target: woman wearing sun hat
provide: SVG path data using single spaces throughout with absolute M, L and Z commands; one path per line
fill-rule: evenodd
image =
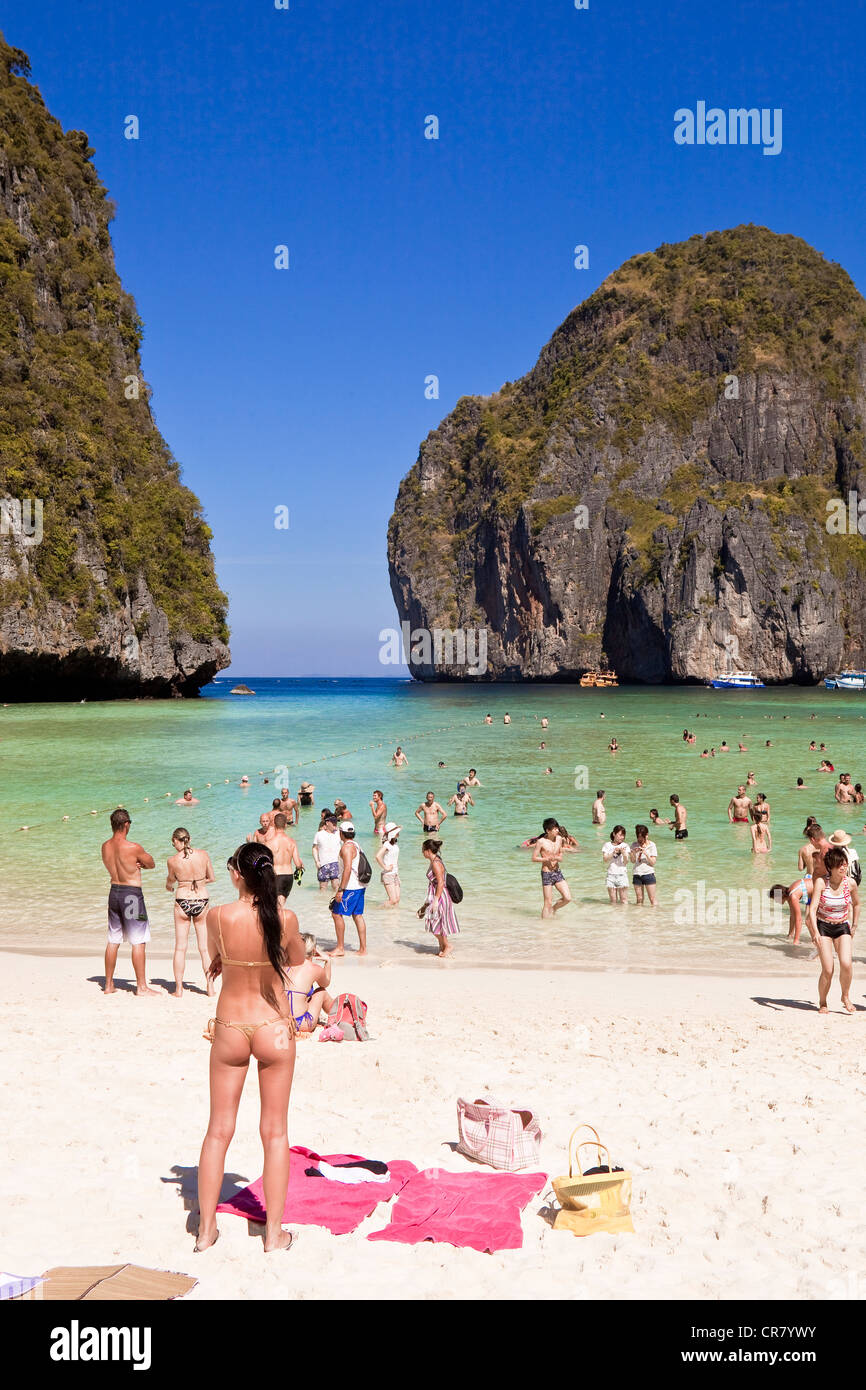
M 398 839 L 401 827 L 393 822 L 389 822 L 383 827 L 381 846 L 375 857 L 381 869 L 381 880 L 387 895 L 386 907 L 395 907 L 399 904 L 401 883 L 398 870 L 399 850 Z
M 830 845 L 844 850 L 848 861 L 848 876 L 859 884 L 862 874 L 858 851 L 853 846 L 851 836 L 841 829 L 837 829 L 829 837 Z

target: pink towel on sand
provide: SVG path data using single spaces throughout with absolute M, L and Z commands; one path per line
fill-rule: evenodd
M 448 1172 L 430 1168 L 411 1177 L 402 1189 L 393 1209 L 390 1225 L 367 1236 L 368 1240 L 386 1240 L 412 1244 L 427 1240 L 489 1252 L 521 1248 L 523 1237 L 520 1214 L 531 1198 L 544 1188 L 548 1180 L 544 1173 L 515 1174 L 509 1173 Z
M 354 1231 L 381 1201 L 389 1199 L 403 1188 L 407 1181 L 418 1172 L 415 1165 L 407 1161 L 388 1161 L 389 1180 L 385 1182 L 338 1183 L 323 1177 L 307 1177 L 305 1170 L 322 1160 L 332 1165 L 361 1160 L 362 1155 L 342 1154 L 321 1155 L 304 1147 L 292 1146 L 291 1151 L 290 1178 L 282 1220 L 287 1223 L 310 1224 L 327 1227 L 335 1236 Z M 239 1192 L 229 1201 L 219 1204 L 218 1211 L 237 1215 L 258 1222 L 264 1222 L 266 1216 L 261 1178 Z

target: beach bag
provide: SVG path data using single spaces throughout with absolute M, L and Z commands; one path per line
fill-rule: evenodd
M 357 872 L 359 883 L 365 886 L 370 883 L 372 876 L 372 868 L 364 852 L 359 848 Z
M 355 994 L 343 993 L 338 996 L 328 1016 L 328 1028 L 335 1027 L 341 1031 L 345 1040 L 367 1041 L 369 1037 L 366 1025 L 367 1005 Z
M 455 876 L 449 872 L 446 872 L 446 888 L 453 904 L 460 904 L 463 899 L 463 891 L 461 886 Z
M 461 1098 L 457 1099 L 457 1115 L 459 1138 L 457 1151 L 497 1169 L 511 1171 L 525 1168 L 538 1163 L 542 1135 L 538 1118 L 532 1110 L 511 1108 L 488 1096 L 469 1102 Z
M 629 1207 L 632 1187 L 631 1172 L 613 1167 L 608 1149 L 601 1141 L 595 1127 L 583 1123 L 572 1132 L 569 1142 L 569 1175 L 553 1178 L 553 1188 L 562 1209 L 554 1221 L 554 1229 L 569 1229 L 580 1236 L 599 1231 L 634 1231 Z M 579 1151 L 585 1147 L 595 1149 L 595 1163 L 591 1170 L 583 1168 Z M 593 1137 L 575 1143 L 575 1138 L 582 1131 L 588 1131 Z

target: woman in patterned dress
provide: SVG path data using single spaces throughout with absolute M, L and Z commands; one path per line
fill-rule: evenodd
M 442 841 L 435 838 L 428 838 L 422 844 L 422 854 L 428 861 L 428 892 L 425 904 L 417 914 L 425 919 L 425 929 L 439 938 L 438 958 L 442 959 L 454 954 L 449 938 L 459 934 L 459 927 L 451 898 L 447 888 L 445 867 L 439 855 Z

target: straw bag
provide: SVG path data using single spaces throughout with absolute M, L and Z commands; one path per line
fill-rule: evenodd
M 623 1170 L 584 1174 L 579 1151 L 586 1146 L 596 1150 L 595 1167 L 612 1168 L 609 1150 L 602 1143 L 596 1130 L 591 1125 L 582 1124 L 573 1131 L 569 1141 L 569 1175 L 552 1179 L 554 1191 L 562 1207 L 554 1224 L 554 1229 L 569 1229 L 578 1234 L 589 1234 L 595 1231 L 634 1231 L 629 1207 L 632 1185 L 631 1173 Z M 583 1130 L 587 1130 L 595 1137 L 575 1143 L 575 1138 Z
M 461 1098 L 457 1099 L 457 1114 L 459 1137 L 457 1151 L 497 1169 L 511 1171 L 528 1167 L 538 1162 L 541 1139 L 541 1130 L 536 1114 L 530 1109 L 513 1109 L 488 1096 L 471 1103 Z

